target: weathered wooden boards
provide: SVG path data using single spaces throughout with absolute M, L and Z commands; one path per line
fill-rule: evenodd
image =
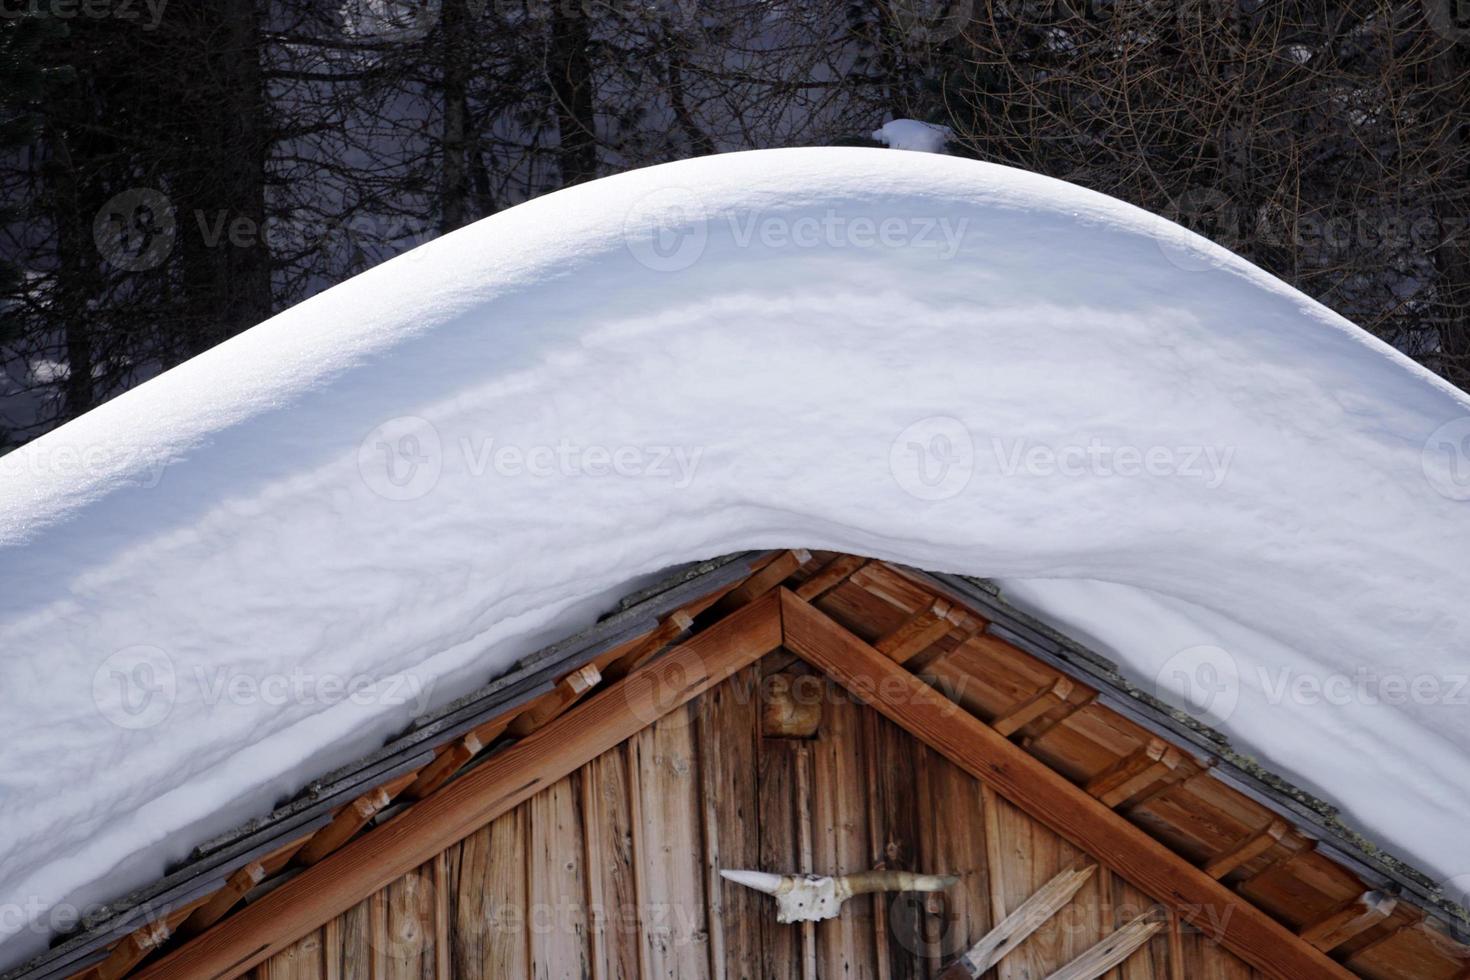
M 628 678 L 624 684 L 595 696 L 393 819 L 317 862 L 318 873 L 293 879 L 139 974 L 149 978 L 234 977 L 286 947 L 304 932 L 349 909 L 362 895 L 374 892 L 599 755 L 608 745 L 633 736 L 655 721 L 781 644 L 778 598 L 773 593 L 754 600 Z
M 1167 901 L 1187 920 L 1200 921 L 1208 909 L 1222 912 L 1212 924 L 1219 939 L 1237 954 L 1268 974 L 1290 980 L 1303 976 L 1348 977 L 1348 972 L 1255 907 L 1241 899 L 976 718 L 963 711 L 888 658 L 791 593 L 781 593 L 785 646 L 854 691 L 887 691 L 884 696 L 871 698 L 874 707 L 1070 840 L 1089 851 L 1150 894 Z

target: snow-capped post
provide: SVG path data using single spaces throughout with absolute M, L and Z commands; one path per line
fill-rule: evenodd
M 772 896 L 777 900 L 777 919 L 778 923 L 814 922 L 836 917 L 845 901 L 855 895 L 879 892 L 940 892 L 958 882 L 959 876 L 951 874 L 922 874 L 905 871 L 871 871 L 835 876 L 801 875 L 782 875 L 759 871 L 722 869 L 719 874 L 726 879 Z

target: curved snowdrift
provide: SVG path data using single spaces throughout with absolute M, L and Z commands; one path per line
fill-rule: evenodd
M 39 947 L 50 903 L 111 897 L 311 774 L 357 755 L 417 711 L 483 681 L 515 656 L 578 624 L 617 586 L 671 564 L 747 547 L 808 546 L 860 552 L 934 569 L 1017 579 L 1015 590 L 1111 645 L 1136 681 L 1198 696 L 1242 746 L 1341 805 L 1356 824 L 1401 854 L 1447 876 L 1470 870 L 1462 815 L 1470 809 L 1470 713 L 1454 680 L 1469 670 L 1470 488 L 1464 481 L 1467 399 L 1311 300 L 1184 230 L 1100 195 L 1002 167 L 927 155 L 852 148 L 738 153 L 643 170 L 550 195 L 424 246 L 305 303 L 0 460 L 0 823 L 0 903 L 23 905 L 5 959 Z M 1438 683 L 1430 697 L 1311 697 L 1278 687 L 1279 677 L 1354 678 L 1360 668 Z

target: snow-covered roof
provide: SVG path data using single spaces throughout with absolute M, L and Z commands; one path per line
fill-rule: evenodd
M 6 963 L 45 945 L 50 905 L 111 899 L 225 828 L 590 618 L 610 596 L 667 565 L 746 548 L 816 546 L 999 579 L 1011 598 L 1073 627 L 1141 683 L 1201 713 L 1272 767 L 1334 803 L 1367 835 L 1445 879 L 1470 871 L 1462 816 L 1470 799 L 1468 671 L 1470 400 L 1305 296 L 1187 231 L 1098 194 L 1006 168 L 938 156 L 858 149 L 803 149 L 731 154 L 628 173 L 544 197 L 421 247 L 284 313 L 0 460 L 0 686 L 10 697 L 0 720 L 0 898 L 24 909 L 0 919 Z

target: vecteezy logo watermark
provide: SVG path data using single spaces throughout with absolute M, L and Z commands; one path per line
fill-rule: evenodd
M 1452 43 L 1470 43 L 1470 0 L 1422 0 L 1427 19 L 1432 29 L 1442 37 Z
M 885 6 L 900 36 L 913 46 L 935 46 L 959 36 L 967 25 L 972 8 L 971 4 L 962 0 L 886 0 Z
M 712 214 L 695 194 L 682 188 L 665 188 L 640 197 L 625 215 L 623 230 L 625 244 L 636 260 L 647 268 L 662 272 L 684 271 L 694 265 L 705 253 L 713 229 L 724 229 L 735 249 L 758 247 L 773 250 L 850 249 L 910 249 L 927 251 L 946 261 L 957 256 L 969 225 L 969 219 L 937 215 L 847 213 L 831 207 L 819 213 L 787 214 L 734 209 Z
M 633 478 L 665 481 L 681 491 L 692 485 L 703 455 L 703 448 L 668 444 L 618 445 L 581 444 L 565 438 L 553 443 L 521 445 L 501 442 L 494 437 L 476 438 L 464 436 L 451 446 L 464 473 L 477 480 L 492 475 L 505 479 L 598 478 Z M 388 500 L 407 501 L 422 498 L 436 487 L 444 470 L 446 449 L 436 428 L 427 420 L 414 416 L 394 418 L 374 428 L 359 445 L 358 462 L 360 475 L 370 490 Z
M 1305 671 L 1293 667 L 1255 663 L 1244 671 L 1235 657 L 1219 646 L 1199 645 L 1180 650 L 1163 663 L 1155 675 L 1155 696 L 1183 706 L 1208 723 L 1218 725 L 1228 720 L 1238 707 L 1245 681 L 1267 706 L 1291 705 L 1344 707 L 1350 705 L 1380 706 L 1470 707 L 1470 673 L 1439 674 L 1420 670 L 1399 670 L 1383 667 L 1359 667 L 1349 671 Z
M 708 242 L 708 217 L 702 201 L 693 193 L 680 187 L 667 187 L 640 197 L 625 215 L 623 229 L 625 244 L 636 260 L 649 269 L 661 272 L 673 272 L 689 269 L 703 254 Z
M 1441 425 L 1426 440 L 1421 453 L 1421 465 L 1425 478 L 1436 492 L 1449 499 L 1460 501 L 1470 500 L 1470 417 L 1462 417 Z
M 388 420 L 373 429 L 361 442 L 358 453 L 358 466 L 361 477 L 370 490 L 387 500 L 406 501 L 418 499 L 432 491 L 439 481 L 443 466 L 443 449 L 437 429 L 427 420 L 414 416 L 404 416 Z
M 932 416 L 913 423 L 900 432 L 890 447 L 889 462 L 890 472 L 901 489 L 920 500 L 937 501 L 951 498 L 962 492 L 970 482 L 975 466 L 974 442 L 968 429 L 959 419 L 947 416 Z
M 1155 696 L 1162 700 L 1176 703 L 1181 698 L 1190 711 L 1210 724 L 1219 725 L 1228 720 L 1238 705 L 1241 684 L 1239 664 L 1228 651 L 1214 645 L 1197 645 L 1179 651 L 1166 660 L 1155 675 Z
M 931 250 L 942 259 L 952 259 L 958 252 L 969 222 L 965 217 L 955 220 L 942 216 L 870 215 L 866 214 L 846 215 L 829 207 L 820 215 L 789 216 L 731 212 L 726 215 L 735 245 L 744 249 L 755 243 L 770 249 L 858 248 L 917 249 Z
M 460 447 L 465 456 L 467 471 L 475 478 L 492 471 L 500 477 L 546 479 L 554 477 L 615 477 L 669 480 L 676 489 L 686 489 L 693 483 L 704 449 L 671 445 L 619 446 L 581 445 L 564 438 L 555 445 L 545 444 L 524 447 L 510 444 L 497 445 L 494 437 L 477 441 L 460 439 Z
M 177 679 L 173 662 L 166 652 L 156 647 L 140 645 L 119 650 L 101 663 L 94 674 L 92 690 L 94 703 L 104 718 L 123 729 L 140 730 L 153 727 L 165 720 L 172 711 L 177 694 Z
M 1360 666 L 1350 673 L 1334 672 L 1319 675 L 1285 668 L 1270 669 L 1258 665 L 1258 684 L 1268 704 L 1330 705 L 1336 707 L 1355 704 L 1366 705 L 1470 706 L 1470 674 L 1438 674 L 1420 671 L 1412 673 Z
M 37 442 L 27 446 L 24 451 L 6 455 L 0 471 L 24 470 L 35 476 L 102 476 L 114 480 L 120 479 L 119 474 L 127 474 L 135 486 L 152 489 L 161 483 L 170 460 L 142 448 L 98 445 L 76 446 L 63 443 Z
M 257 674 L 231 666 L 211 668 L 196 663 L 191 674 L 202 704 L 212 708 L 219 705 L 284 707 L 289 705 L 328 706 L 346 702 L 356 705 L 411 706 L 414 714 L 422 714 L 429 707 L 433 686 L 412 674 L 397 674 L 381 677 L 363 673 L 352 674 L 318 673 L 295 667 L 288 671 Z
M 252 672 L 233 664 L 221 666 L 198 663 L 181 672 L 168 654 L 155 646 L 139 645 L 113 653 L 98 667 L 93 680 L 93 701 L 104 718 L 121 728 L 140 731 L 166 722 L 178 701 L 182 681 L 189 685 L 191 701 L 210 709 L 223 705 L 242 707 L 330 706 L 346 702 L 356 705 L 409 706 L 416 716 L 430 708 L 433 685 L 410 673 L 382 677 L 364 673 L 348 674 L 310 671 L 300 667 L 274 672 Z
M 420 40 L 427 36 L 436 24 L 440 13 L 440 0 L 346 0 L 341 7 L 343 29 L 348 36 L 365 41 L 402 43 Z
M 174 209 L 168 197 L 161 192 L 151 188 L 133 188 L 115 195 L 102 207 L 94 218 L 93 231 L 94 241 L 102 257 L 115 268 L 135 272 L 145 271 L 155 268 L 165 260 L 174 246 L 177 230 Z
M 60 20 L 69 20 L 81 17 L 98 20 L 109 19 L 133 22 L 147 20 L 140 25 L 145 32 L 155 30 L 161 22 L 168 0 L 0 0 L 0 19 L 16 19 L 29 16 L 43 15 Z
M 992 452 L 1003 476 L 1070 477 L 1170 477 L 1200 481 L 1208 489 L 1216 489 L 1224 483 L 1235 452 L 1234 448 L 1206 446 L 1153 446 L 1146 448 L 1128 445 L 1110 445 L 1095 437 L 1083 445 L 1050 446 L 1017 439 L 1011 442 L 995 436 L 992 440 Z

